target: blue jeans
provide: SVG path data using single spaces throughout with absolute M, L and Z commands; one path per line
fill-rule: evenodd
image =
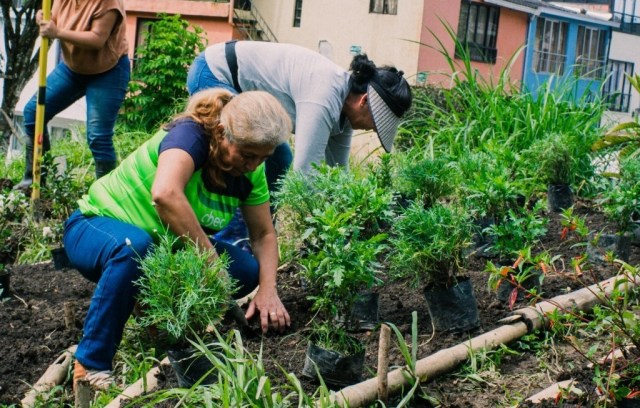
M 139 227 L 107 217 L 97 216 L 84 216 L 77 209 L 65 223 L 63 243 L 71 264 L 87 279 L 97 284 L 84 323 L 83 336 L 78 346 L 75 356 L 82 365 L 90 369 L 103 370 L 111 370 L 114 356 L 121 341 L 125 325 L 133 310 L 137 294 L 137 287 L 133 284 L 140 276 L 138 259 L 147 253 L 153 242 L 152 237 Z M 228 271 L 231 276 L 238 280 L 239 291 L 234 295 L 238 298 L 246 295 L 256 288 L 259 282 L 259 266 L 255 257 L 232 245 L 211 240 L 218 253 L 228 252 L 231 262 Z
M 130 77 L 130 64 L 129 59 L 126 55 L 121 57 L 116 66 L 104 73 L 92 75 L 84 75 L 73 72 L 61 61 L 47 77 L 46 87 L 43 150 L 48 151 L 50 147 L 50 141 L 45 125 L 55 116 L 81 98 L 86 95 L 87 118 L 86 123 L 87 141 L 95 161 L 116 161 L 117 157 L 113 144 L 114 127 L 118 112 L 125 97 Z M 27 104 L 24 111 L 24 121 L 26 133 L 32 144 L 34 139 L 37 98 L 36 93 Z

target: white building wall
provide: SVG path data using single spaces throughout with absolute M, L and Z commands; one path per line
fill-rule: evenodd
M 302 5 L 301 27 L 293 27 L 295 0 L 253 0 L 253 3 L 274 33 L 279 42 L 294 43 L 323 53 L 339 65 L 347 69 L 353 57 L 351 49 L 358 47 L 378 65 L 393 65 L 402 70 L 410 80 L 414 80 L 417 68 L 420 35 L 422 28 L 422 15 L 424 2 L 415 0 L 398 0 L 397 15 L 369 13 L 369 1 L 359 0 L 303 0 Z
M 640 40 L 640 36 L 617 32 L 613 32 L 609 55 L 609 59 L 630 62 L 634 64 L 634 74 L 640 74 Z M 604 124 L 618 123 L 630 121 L 635 110 L 640 108 L 640 95 L 636 90 L 632 88 L 631 93 L 631 98 L 629 108 L 629 112 L 606 112 Z

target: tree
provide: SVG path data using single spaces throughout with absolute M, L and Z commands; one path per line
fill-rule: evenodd
M 192 26 L 178 15 L 159 14 L 159 19 L 151 23 L 144 37 L 144 43 L 136 48 L 136 58 L 129 87 L 129 92 L 123 106 L 124 113 L 122 117 L 125 127 L 129 130 L 138 130 L 150 133 L 155 131 L 159 125 L 165 122 L 178 111 L 177 104 L 186 101 L 188 94 L 186 87 L 187 71 L 194 58 L 206 47 L 206 40 L 203 29 L 197 26 Z
M 2 14 L 4 35 L 4 58 L 0 63 L 0 75 L 4 80 L 2 103 L 0 107 L 9 117 L 13 117 L 13 112 L 20 95 L 26 84 L 36 71 L 38 64 L 38 52 L 34 52 L 35 44 L 39 34 L 38 26 L 35 21 L 35 13 L 40 7 L 40 0 L 24 0 L 16 2 L 16 0 L 0 0 L 0 10 Z M 7 125 L 2 114 L 0 120 L 0 130 L 5 130 Z M 9 140 L 5 131 L 0 138 L 0 145 L 5 143 Z M 16 8 L 16 3 L 21 4 Z

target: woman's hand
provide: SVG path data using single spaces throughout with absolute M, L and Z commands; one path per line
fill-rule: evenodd
M 254 298 L 250 302 L 245 316 L 250 320 L 257 310 L 259 312 L 261 328 L 263 333 L 267 332 L 270 327 L 282 333 L 291 323 L 290 317 L 286 309 L 280 299 L 275 288 L 267 288 L 260 287 Z
M 36 22 L 39 26 L 39 32 L 41 36 L 50 39 L 54 39 L 58 38 L 58 29 L 56 25 L 53 21 L 49 20 L 43 20 L 43 14 L 42 10 L 38 10 L 36 14 Z

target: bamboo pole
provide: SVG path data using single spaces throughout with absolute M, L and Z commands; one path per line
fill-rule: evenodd
M 67 375 L 72 359 L 74 353 L 77 346 L 74 345 L 66 350 L 55 360 L 53 364 L 49 366 L 45 372 L 36 383 L 25 395 L 21 402 L 23 408 L 29 408 L 34 407 L 37 395 L 47 391 L 63 382 Z
M 45 37 L 41 37 L 41 43 L 39 53 L 39 75 L 36 113 L 35 134 L 33 144 L 33 181 L 31 195 L 31 199 L 34 204 L 40 199 L 41 167 L 41 162 L 43 146 L 46 90 L 47 62 L 47 56 L 49 48 L 49 39 Z M 46 21 L 50 20 L 51 5 L 51 0 L 43 0 L 42 4 L 43 20 Z
M 148 371 L 145 377 L 141 378 L 133 384 L 128 387 L 119 395 L 108 404 L 104 408 L 120 408 L 122 402 L 139 396 L 146 392 L 154 391 L 157 387 L 158 383 L 157 377 L 156 377 L 160 370 L 160 366 L 168 366 L 170 363 L 167 356 L 160 362 L 159 366 L 157 366 Z
M 492 350 L 501 344 L 509 343 L 534 330 L 547 328 L 548 322 L 545 316 L 556 309 L 560 309 L 566 311 L 589 310 L 599 303 L 601 298 L 611 294 L 617 282 L 625 282 L 620 285 L 620 290 L 624 292 L 638 286 L 640 278 L 631 278 L 625 275 L 618 275 L 601 282 L 568 294 L 558 296 L 529 307 L 517 310 L 511 313 L 521 319 L 512 319 L 513 323 L 501 326 L 491 331 L 449 348 L 441 350 L 416 362 L 416 375 L 424 382 L 451 371 L 467 359 L 470 351 Z M 354 408 L 365 406 L 375 401 L 378 387 L 378 378 L 373 378 L 332 393 L 331 400 L 340 406 L 348 406 Z M 388 376 L 388 390 L 390 395 L 400 391 L 409 385 L 404 374 L 407 367 L 403 367 L 390 372 Z

